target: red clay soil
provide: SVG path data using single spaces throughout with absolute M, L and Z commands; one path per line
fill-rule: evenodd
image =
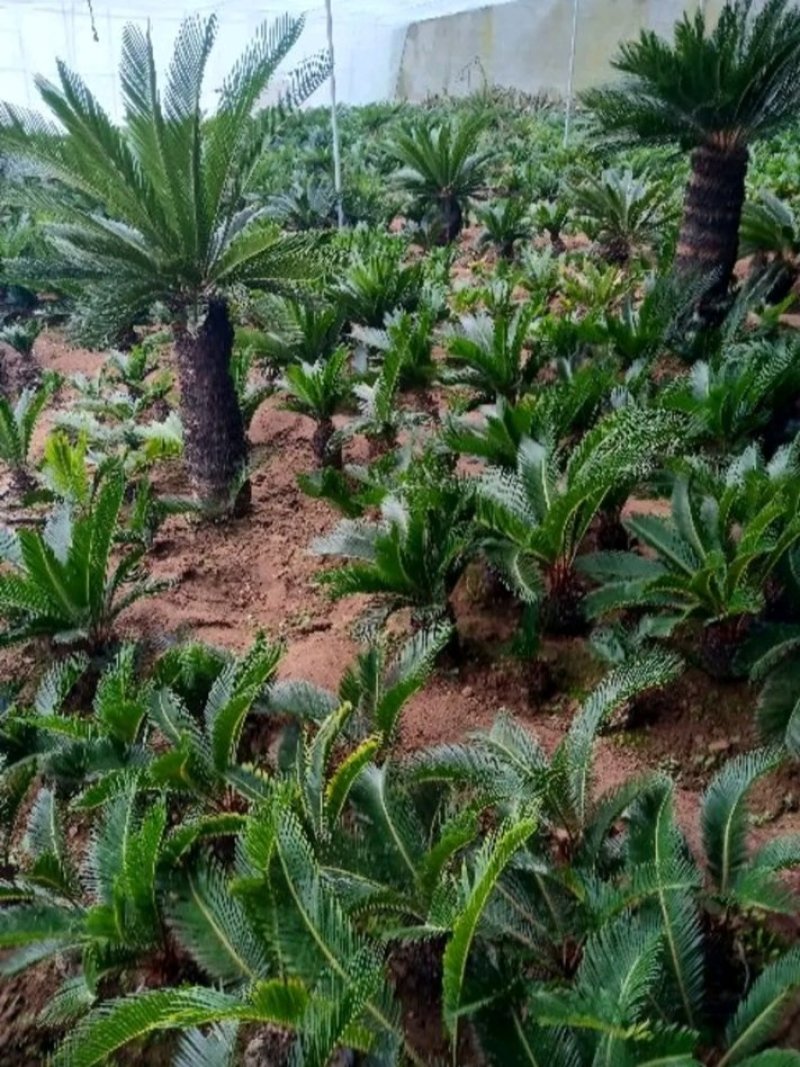
M 338 519 L 330 507 L 301 493 L 295 477 L 311 468 L 311 421 L 280 409 L 278 399 L 270 399 L 259 410 L 251 429 L 254 464 L 252 513 L 223 525 L 198 526 L 183 517 L 171 518 L 162 529 L 148 558 L 153 577 L 173 579 L 170 590 L 136 605 L 120 620 L 121 637 L 156 640 L 178 633 L 237 650 L 246 648 L 259 628 L 287 643 L 279 674 L 286 678 L 302 678 L 333 689 L 358 646 L 351 629 L 368 602 L 364 597 L 333 604 L 314 582 L 323 564 L 308 552 L 311 539 L 329 530 Z M 531 689 L 530 668 L 502 653 L 514 627 L 514 605 L 496 602 L 467 577 L 454 601 L 467 652 L 460 665 L 440 670 L 405 710 L 399 743 L 405 751 L 440 742 L 459 740 L 475 729 L 488 727 L 502 708 L 514 714 L 551 750 L 563 735 L 579 702 L 602 673 L 583 642 L 573 639 L 547 642 L 543 651 L 557 682 L 557 697 L 542 701 Z M 679 682 L 647 704 L 648 721 L 635 729 L 608 735 L 601 740 L 597 760 L 598 790 L 610 788 L 636 772 L 663 768 L 676 776 L 678 816 L 692 844 L 699 843 L 698 811 L 701 792 L 718 763 L 757 744 L 753 728 L 754 694 L 743 685 L 715 685 L 699 672 L 689 671 Z M 786 770 L 759 790 L 756 801 L 760 837 L 800 830 L 800 774 Z M 95 373 L 103 360 L 101 355 L 68 348 L 54 332 L 38 339 L 36 353 L 43 366 L 67 373 Z M 0 654 L 0 682 L 33 669 L 37 650 L 25 649 Z M 0 984 L 0 1036 L 8 1034 L 9 1017 L 24 1009 L 14 1002 L 19 982 Z M 182 490 L 182 475 L 177 464 L 158 475 L 173 492 Z M 20 1052 L 17 1058 L 0 1058 L 0 1067 L 40 1062 Z M 44 980 L 39 992 L 46 998 L 53 989 Z

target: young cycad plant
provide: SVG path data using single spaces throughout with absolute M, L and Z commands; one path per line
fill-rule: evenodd
M 84 643 L 93 651 L 102 648 L 111 638 L 115 619 L 124 609 L 142 597 L 164 589 L 164 583 L 148 582 L 139 572 L 143 549 L 126 550 L 115 564 L 112 554 L 124 498 L 125 482 L 121 470 L 115 466 L 103 476 L 90 504 L 83 514 L 75 515 L 68 505 L 59 506 L 52 513 L 43 531 L 25 529 L 3 537 L 1 559 L 6 563 L 0 578 L 0 613 L 8 625 L 0 636 L 0 644 L 7 644 L 35 637 L 49 637 L 64 643 Z
M 253 308 L 256 321 L 262 328 L 242 327 L 237 331 L 237 343 L 245 347 L 251 347 L 259 358 L 264 358 L 272 368 L 283 368 L 291 362 L 313 363 L 331 355 L 339 345 L 345 316 L 339 307 L 318 301 L 264 296 L 255 302 Z
M 421 123 L 396 133 L 388 146 L 391 155 L 401 166 L 394 176 L 396 186 L 413 197 L 419 216 L 428 215 L 429 222 L 435 229 L 437 244 L 448 244 L 456 239 L 463 226 L 465 208 L 469 199 L 483 184 L 490 155 L 488 151 L 480 149 L 479 144 L 485 123 L 482 115 L 456 121 L 445 120 L 436 125 Z
M 525 438 L 518 448 L 516 471 L 492 469 L 477 483 L 477 518 L 484 532 L 477 534 L 484 553 L 517 595 L 527 602 L 541 604 L 541 625 L 556 631 L 580 629 L 583 624 L 582 601 L 583 587 L 575 568 L 575 560 L 591 524 L 610 495 L 626 491 L 652 470 L 661 457 L 675 447 L 680 425 L 671 415 L 628 408 L 613 414 L 588 433 L 569 458 L 549 444 Z
M 382 245 L 367 254 L 355 257 L 343 279 L 332 287 L 332 294 L 341 312 L 350 323 L 380 328 L 388 315 L 399 310 L 414 311 L 419 307 L 423 293 L 424 273 L 422 263 L 402 264 L 403 246 L 395 242 L 390 245 Z
M 648 549 L 648 556 L 625 552 L 598 553 L 581 559 L 580 569 L 603 584 L 586 598 L 586 611 L 594 617 L 629 608 L 656 609 L 672 617 L 673 628 L 695 618 L 702 623 L 700 653 L 707 671 L 725 677 L 737 669 L 734 658 L 737 648 L 765 607 L 768 595 L 775 597 L 780 567 L 800 537 L 800 520 L 797 513 L 797 467 L 791 449 L 783 449 L 767 466 L 753 445 L 716 476 L 699 468 L 693 476 L 677 476 L 669 519 L 652 514 L 634 514 L 623 521 L 630 534 Z
M 340 468 L 342 464 L 342 451 L 341 438 L 336 436 L 333 418 L 350 396 L 353 388 L 349 371 L 350 354 L 345 347 L 340 347 L 325 359 L 321 359 L 312 364 L 301 362 L 286 367 L 282 386 L 286 397 L 285 406 L 291 410 L 300 412 L 314 419 L 316 426 L 312 440 L 313 453 L 318 466 Z
M 225 294 L 233 287 L 284 288 L 319 270 L 308 239 L 302 235 L 282 236 L 275 226 L 259 219 L 257 206 L 242 206 L 257 170 L 254 165 L 283 111 L 308 97 L 327 78 L 331 64 L 324 55 L 305 60 L 290 77 L 281 107 L 252 114 L 271 78 L 301 34 L 303 21 L 284 17 L 257 30 L 243 56 L 223 82 L 213 120 L 203 114 L 200 101 L 206 65 L 217 33 L 217 18 L 185 20 L 178 35 L 165 87 L 159 92 L 151 37 L 131 24 L 124 30 L 120 78 L 126 125 L 117 128 L 79 76 L 59 61 L 59 86 L 39 78 L 39 91 L 55 122 L 8 104 L 0 112 L 0 140 L 4 152 L 42 168 L 49 181 L 25 183 L 35 205 L 47 215 L 50 252 L 47 263 L 18 268 L 56 281 L 61 277 L 85 282 L 73 324 L 93 344 L 107 343 L 145 316 L 154 302 L 163 301 L 171 308 L 186 446 L 186 460 L 195 491 L 212 511 L 230 507 L 230 488 L 246 462 L 245 432 L 229 370 L 234 335 Z
M 700 292 L 696 286 L 691 286 L 671 274 L 658 276 L 647 281 L 643 298 L 638 306 L 631 295 L 625 299 L 619 312 L 605 311 L 603 329 L 615 353 L 629 366 L 641 360 L 649 363 L 668 347 L 675 334 L 680 332 L 692 315 Z
M 336 222 L 336 194 L 328 178 L 309 177 L 304 181 L 298 178 L 287 191 L 268 198 L 266 214 L 280 223 L 287 230 L 305 231 L 331 228 Z
M 463 568 L 469 543 L 472 509 L 472 494 L 467 484 L 454 480 L 450 482 L 426 483 L 409 486 L 400 497 L 387 497 L 381 505 L 381 519 L 374 523 L 361 520 L 345 520 L 330 534 L 315 541 L 311 548 L 317 555 L 346 557 L 350 562 L 322 573 L 319 579 L 335 598 L 361 593 L 376 594 L 385 598 L 388 608 L 410 605 L 417 622 L 442 618 L 450 613 L 449 597 Z
M 755 750 L 727 762 L 713 778 L 703 797 L 701 809 L 701 826 L 710 893 L 725 911 L 742 914 L 752 909 L 767 913 L 792 914 L 797 906 L 796 896 L 781 876 L 783 872 L 800 865 L 800 839 L 796 836 L 774 837 L 758 848 L 752 848 L 749 839 L 752 822 L 748 805 L 750 792 L 758 780 L 779 767 L 784 754 L 777 748 Z
M 400 385 L 402 389 L 423 390 L 429 386 L 437 375 L 438 368 L 433 356 L 434 336 L 433 332 L 434 316 L 431 310 L 424 308 L 415 315 L 401 310 L 387 318 L 383 329 L 354 326 L 352 333 L 358 342 L 382 354 L 380 359 L 385 359 L 388 353 L 398 348 L 402 355 L 401 362 Z
M 276 681 L 269 689 L 269 709 L 318 722 L 344 704 L 351 706 L 354 717 L 353 724 L 359 736 L 379 736 L 382 746 L 390 746 L 395 737 L 404 706 L 425 684 L 432 671 L 437 657 L 451 638 L 451 627 L 445 623 L 418 631 L 404 644 L 392 659 L 389 655 L 386 640 L 379 638 L 372 641 L 343 675 L 337 693 L 300 681 Z
M 452 367 L 442 375 L 450 383 L 470 386 L 474 391 L 473 404 L 491 403 L 501 398 L 513 404 L 529 386 L 539 368 L 537 361 L 531 357 L 527 349 L 534 312 L 533 305 L 527 304 L 516 309 L 506 308 L 499 311 L 494 318 L 486 314 L 462 317 L 458 326 L 450 332 L 447 344 L 448 359 Z
M 676 265 L 681 275 L 706 278 L 713 298 L 726 295 L 737 256 L 740 218 L 744 201 L 749 145 L 791 123 L 800 101 L 800 83 L 795 75 L 800 59 L 800 15 L 787 0 L 770 0 L 756 9 L 751 0 L 728 0 L 713 28 L 704 9 L 685 14 L 676 25 L 672 43 L 645 29 L 638 39 L 624 44 L 612 64 L 623 76 L 618 85 L 586 91 L 583 98 L 606 132 L 652 142 L 673 142 L 691 151 L 691 176 L 686 192 Z
M 476 215 L 483 228 L 480 238 L 481 246 L 492 245 L 497 247 L 502 258 L 509 260 L 513 260 L 515 243 L 524 239 L 530 235 L 530 225 L 526 219 L 526 206 L 521 197 L 498 200 L 476 210 Z
M 756 199 L 745 203 L 742 213 L 739 241 L 739 255 L 754 257 L 754 266 L 758 269 L 769 268 L 775 276 L 769 295 L 771 301 L 778 302 L 788 295 L 800 275 L 800 225 L 791 205 L 779 199 L 767 190 L 762 190 Z
M 658 401 L 667 409 L 682 412 L 691 418 L 690 432 L 700 441 L 724 452 L 740 446 L 780 422 L 780 416 L 795 399 L 800 383 L 800 345 L 790 341 L 755 341 L 734 346 L 724 351 L 721 358 L 713 363 L 700 360 L 694 364 L 689 374 L 667 385 Z
M 58 384 L 58 378 L 49 376 L 37 389 L 23 391 L 14 404 L 4 395 L 0 397 L 0 459 L 10 470 L 13 488 L 17 494 L 23 494 L 34 485 L 29 463 L 29 454 L 34 430 L 41 415 Z
M 569 204 L 563 199 L 557 200 L 546 200 L 538 202 L 533 209 L 533 221 L 536 229 L 547 234 L 549 238 L 552 251 L 554 255 L 560 255 L 567 249 L 561 234 L 569 218 Z
M 348 438 L 361 433 L 368 438 L 371 458 L 379 457 L 396 448 L 399 433 L 416 425 L 424 418 L 423 414 L 401 406 L 399 394 L 401 388 L 405 351 L 402 347 L 392 347 L 385 354 L 374 379 L 369 382 L 359 382 L 352 388 L 358 404 L 358 415 L 347 423 L 344 433 Z
M 659 183 L 647 177 L 634 177 L 632 170 L 607 169 L 598 177 L 586 175 L 569 187 L 568 194 L 577 215 L 596 237 L 600 255 L 614 265 L 625 265 L 636 249 L 651 243 L 662 235 L 669 218 L 669 196 Z

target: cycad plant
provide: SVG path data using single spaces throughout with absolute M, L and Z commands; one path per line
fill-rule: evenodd
M 536 228 L 548 235 L 552 252 L 556 255 L 560 255 L 567 249 L 562 236 L 562 232 L 569 218 L 569 205 L 565 199 L 557 200 L 543 200 L 534 205 L 533 212 L 533 221 Z
M 24 529 L 15 534 L 5 530 L 0 541 L 0 560 L 4 565 L 0 577 L 0 612 L 8 627 L 0 635 L 0 645 L 40 636 L 50 637 L 61 642 L 84 643 L 93 650 L 101 649 L 111 637 L 114 620 L 129 604 L 164 587 L 144 579 L 139 570 L 143 549 L 124 552 L 116 562 L 112 553 L 123 504 L 125 482 L 121 469 L 114 467 L 103 476 L 90 505 L 77 516 L 67 504 L 54 509 L 43 531 Z
M 463 228 L 465 208 L 469 199 L 484 182 L 490 153 L 480 148 L 480 140 L 485 124 L 483 117 L 479 115 L 461 120 L 444 120 L 438 124 L 420 123 L 396 133 L 389 145 L 389 151 L 401 166 L 394 176 L 396 186 L 411 195 L 421 216 L 426 216 L 435 230 L 437 243 L 448 244 L 455 240 Z
M 33 481 L 29 465 L 29 454 L 34 430 L 42 413 L 58 384 L 57 376 L 49 376 L 38 388 L 23 391 L 14 405 L 7 396 L 0 396 L 0 460 L 10 469 L 13 488 L 19 495 L 32 487 Z
M 728 0 L 713 28 L 704 7 L 684 15 L 676 25 L 672 43 L 645 29 L 637 40 L 624 44 L 612 64 L 623 76 L 618 84 L 585 92 L 583 99 L 607 132 L 650 142 L 672 142 L 691 152 L 691 176 L 686 192 L 676 260 L 680 274 L 707 279 L 711 299 L 726 295 L 736 260 L 750 144 L 793 122 L 800 100 L 800 79 L 796 76 L 800 59 L 800 14 L 788 0 L 768 0 L 757 8 L 751 0 Z
M 664 455 L 674 448 L 680 425 L 671 415 L 626 407 L 599 423 L 569 456 L 551 444 L 524 438 L 518 449 L 516 470 L 490 469 L 477 485 L 478 541 L 484 553 L 523 602 L 541 604 L 541 625 L 556 632 L 580 629 L 583 623 L 582 585 L 575 568 L 576 558 L 593 521 L 611 496 L 625 495 L 635 483 L 648 475 Z
M 288 365 L 285 371 L 283 386 L 286 408 L 312 417 L 316 424 L 312 444 L 314 456 L 318 466 L 340 468 L 342 463 L 342 452 L 341 439 L 335 437 L 333 417 L 351 394 L 352 386 L 349 371 L 349 351 L 344 347 L 340 347 L 325 359 L 320 359 L 311 365 L 304 362 Z
M 525 304 L 516 308 L 506 307 L 499 309 L 494 317 L 484 313 L 474 316 L 464 316 L 448 336 L 447 345 L 448 360 L 451 365 L 442 376 L 450 383 L 468 386 L 474 391 L 473 405 L 494 402 L 501 398 L 513 404 L 531 384 L 540 366 L 529 351 L 531 325 L 535 312 L 534 304 Z
M 754 256 L 754 266 L 772 270 L 776 275 L 768 297 L 774 302 L 778 302 L 787 296 L 800 275 L 800 226 L 791 205 L 781 200 L 767 190 L 762 190 L 756 199 L 746 202 L 743 209 L 741 222 L 739 252 L 740 256 Z
M 465 564 L 469 543 L 472 496 L 469 485 L 454 479 L 448 482 L 427 479 L 418 484 L 411 484 L 397 497 L 387 497 L 382 503 L 380 521 L 344 520 L 329 534 L 315 541 L 312 547 L 317 555 L 345 557 L 349 562 L 322 573 L 319 579 L 335 598 L 361 593 L 379 595 L 384 598 L 389 609 L 410 605 L 417 623 L 443 618 L 450 613 L 449 597 Z
M 391 658 L 385 637 L 374 638 L 343 675 L 336 693 L 300 680 L 281 680 L 273 683 L 269 690 L 269 707 L 276 712 L 298 716 L 302 719 L 321 722 L 345 703 L 351 707 L 353 715 L 352 725 L 356 727 L 356 738 L 373 738 L 372 753 L 381 745 L 388 749 L 396 737 L 404 705 L 424 686 L 434 667 L 436 658 L 449 641 L 451 634 L 450 625 L 440 624 L 419 631 L 410 637 Z
M 90 343 L 106 343 L 145 315 L 155 301 L 163 301 L 170 310 L 179 376 L 186 459 L 194 490 L 212 511 L 230 507 L 230 488 L 246 463 L 246 437 L 229 370 L 233 333 L 226 296 L 230 287 L 248 285 L 267 290 L 311 277 L 318 269 L 303 236 L 283 237 L 274 226 L 260 221 L 256 206 L 245 206 L 257 160 L 283 109 L 253 112 L 274 72 L 301 35 L 303 21 L 284 17 L 258 29 L 244 54 L 223 82 L 215 114 L 207 119 L 201 107 L 204 74 L 217 31 L 217 17 L 187 19 L 180 30 L 164 88 L 159 90 L 151 36 L 131 24 L 124 30 L 120 78 L 126 125 L 117 128 L 77 74 L 59 61 L 59 86 L 38 78 L 39 92 L 55 122 L 7 104 L 0 113 L 0 143 L 4 151 L 35 165 L 49 178 L 46 184 L 25 183 L 35 205 L 53 220 L 46 228 L 51 254 L 46 264 L 19 266 L 55 280 L 62 277 L 85 282 L 75 315 L 76 325 Z M 300 103 L 322 83 L 330 71 L 326 55 L 306 60 L 289 78 L 283 106 Z
M 660 236 L 669 219 L 669 207 L 668 196 L 660 184 L 646 176 L 635 177 L 631 170 L 606 169 L 599 177 L 588 174 L 572 184 L 567 191 L 575 211 L 597 238 L 599 254 L 609 262 L 618 265 L 626 264 L 635 250 L 645 244 L 650 244 Z
M 515 243 L 530 235 L 530 224 L 526 222 L 526 206 L 522 198 L 506 198 L 488 204 L 476 210 L 476 215 L 483 228 L 480 238 L 481 245 L 495 245 L 498 249 L 501 257 L 507 260 L 513 260 Z
M 751 446 L 719 472 L 711 472 L 698 463 L 696 471 L 676 477 L 669 519 L 653 514 L 634 514 L 623 521 L 628 531 L 649 551 L 647 556 L 632 552 L 607 552 L 585 557 L 580 564 L 584 571 L 603 584 L 586 598 L 587 613 L 595 617 L 625 609 L 654 609 L 670 617 L 673 629 L 693 619 L 702 622 L 700 650 L 703 663 L 711 673 L 725 678 L 737 669 L 734 657 L 738 647 L 766 606 L 780 591 L 780 568 L 800 538 L 796 449 L 786 446 L 766 465 L 756 446 Z
M 770 428 L 786 408 L 794 403 L 800 384 L 800 347 L 789 339 L 776 342 L 756 341 L 735 345 L 723 352 L 721 358 L 712 363 L 701 360 L 695 363 L 688 375 L 678 379 L 663 390 L 659 402 L 666 408 L 684 413 L 691 418 L 690 432 L 703 442 L 723 451 L 735 448 Z
M 402 264 L 403 246 L 396 242 L 392 245 L 382 245 L 363 255 L 356 255 L 341 281 L 332 286 L 331 294 L 340 310 L 349 322 L 377 328 L 383 327 L 387 315 L 400 310 L 413 311 L 419 307 L 423 294 L 424 273 L 422 263 Z
M 742 658 L 749 666 L 750 681 L 761 684 L 757 709 L 757 720 L 762 737 L 768 744 L 782 744 L 794 759 L 800 758 L 800 639 L 800 625 L 774 624 L 765 626 L 761 633 L 756 632 L 751 646 Z M 791 558 L 794 571 L 800 570 L 800 554 L 796 549 Z

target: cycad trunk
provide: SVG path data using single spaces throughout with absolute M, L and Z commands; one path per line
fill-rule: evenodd
M 340 440 L 334 440 L 335 428 L 333 421 L 327 417 L 318 421 L 312 439 L 312 446 L 317 466 L 338 469 L 342 469 L 342 446 Z
M 449 244 L 456 240 L 463 228 L 463 211 L 457 198 L 449 194 L 443 194 L 439 197 L 438 210 L 439 215 L 438 224 L 437 244 L 444 246 Z
M 250 483 L 246 483 L 233 500 L 233 488 L 247 462 L 247 448 L 244 424 L 230 370 L 234 334 L 226 302 L 218 299 L 210 301 L 205 319 L 195 333 L 183 327 L 176 329 L 175 348 L 180 384 L 181 414 L 184 430 L 184 455 L 194 492 L 210 514 L 221 514 L 231 510 L 241 510 L 249 503 Z
M 691 175 L 685 193 L 684 206 L 675 264 L 679 274 L 688 279 L 708 280 L 709 286 L 703 300 L 704 307 L 711 309 L 721 301 L 727 293 L 738 255 L 739 230 L 745 195 L 745 181 L 748 163 L 748 149 L 738 146 L 728 148 L 706 143 L 696 148 L 691 155 Z

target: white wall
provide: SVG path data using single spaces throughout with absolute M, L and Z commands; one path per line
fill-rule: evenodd
M 460 96 L 478 88 L 484 83 L 515 87 L 529 92 L 546 91 L 564 95 L 567 87 L 573 16 L 573 0 L 517 0 L 510 4 L 488 6 L 479 10 L 418 22 L 408 28 L 396 88 L 397 96 L 416 102 L 441 91 Z M 606 79 L 611 73 L 610 60 L 621 40 L 635 35 L 645 26 L 667 35 L 685 8 L 695 6 L 703 0 L 580 0 L 576 46 L 575 85 L 578 90 Z M 720 6 L 723 0 L 707 0 L 706 6 L 710 14 Z

